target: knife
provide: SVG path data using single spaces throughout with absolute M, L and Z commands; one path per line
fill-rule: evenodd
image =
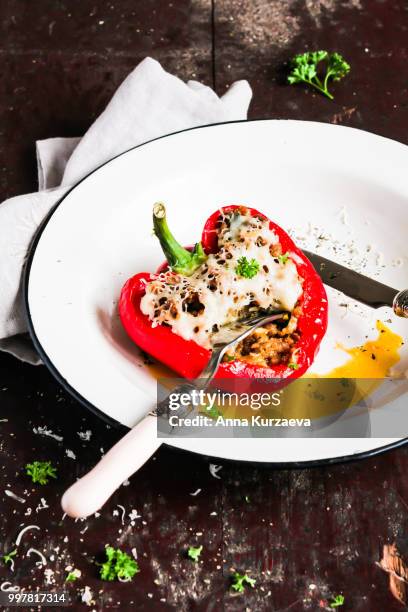
M 401 317 L 408 318 L 408 289 L 401 291 L 390 287 L 357 272 L 321 256 L 306 250 L 304 250 L 305 255 L 311 262 L 322 279 L 323 283 L 335 289 L 356 300 L 374 308 L 385 306 L 391 307 L 396 315 Z

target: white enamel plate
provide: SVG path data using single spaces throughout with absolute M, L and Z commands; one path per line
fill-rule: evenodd
M 399 289 L 407 288 L 408 243 L 406 239 L 408 200 L 408 147 L 359 130 L 325 124 L 294 121 L 266 120 L 228 123 L 185 131 L 151 142 L 122 154 L 88 176 L 66 195 L 46 221 L 32 249 L 26 272 L 26 301 L 31 333 L 43 359 L 60 382 L 78 399 L 107 418 L 131 427 L 155 405 L 157 377 L 166 373 L 162 365 L 149 365 L 121 328 L 116 309 L 120 289 L 127 278 L 140 271 L 154 271 L 163 259 L 158 242 L 152 235 L 151 206 L 159 200 L 166 202 L 169 222 L 179 240 L 186 245 L 199 240 L 205 219 L 218 207 L 230 203 L 246 204 L 260 210 L 292 233 L 298 243 Z M 376 438 L 316 439 L 173 439 L 173 446 L 220 458 L 286 464 L 334 461 L 371 454 L 404 442 L 400 439 L 385 439 L 379 426 Z M 399 320 L 387 309 L 372 311 L 330 291 L 330 326 L 312 371 L 325 373 L 348 357 L 337 345 L 356 346 L 375 335 L 375 319 L 385 321 L 394 332 L 407 337 L 408 322 Z M 408 352 L 403 347 L 398 369 L 408 371 Z M 392 418 L 392 404 L 377 411 L 380 418 Z

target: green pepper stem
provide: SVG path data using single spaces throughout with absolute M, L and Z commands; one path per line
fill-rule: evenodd
M 160 242 L 163 251 L 172 270 L 184 276 L 190 276 L 202 265 L 207 258 L 202 247 L 201 243 L 195 244 L 194 249 L 190 251 L 181 246 L 174 237 L 169 229 L 166 218 L 166 210 L 163 203 L 159 202 L 153 206 L 153 220 L 154 232 Z

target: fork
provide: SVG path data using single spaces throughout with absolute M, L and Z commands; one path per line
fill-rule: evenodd
M 193 381 L 183 383 L 177 387 L 163 400 L 158 404 L 156 409 L 148 414 L 108 451 L 91 471 L 77 481 L 64 493 L 61 502 L 64 512 L 70 516 L 84 518 L 100 509 L 119 486 L 141 467 L 154 453 L 160 446 L 163 440 L 157 437 L 157 417 L 164 417 L 163 422 L 169 413 L 169 398 L 171 394 L 187 393 L 191 394 L 194 390 L 206 389 L 212 380 L 225 353 L 230 347 L 241 341 L 257 328 L 288 316 L 284 313 L 269 312 L 260 316 L 249 316 L 222 327 L 212 335 L 213 348 L 209 362 L 197 378 Z M 193 410 L 192 404 L 177 412 L 179 417 L 184 417 Z

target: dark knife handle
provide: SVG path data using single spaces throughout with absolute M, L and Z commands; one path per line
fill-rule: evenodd
M 408 318 L 408 290 L 401 290 L 395 297 L 393 301 L 393 309 L 395 314 L 400 317 Z

